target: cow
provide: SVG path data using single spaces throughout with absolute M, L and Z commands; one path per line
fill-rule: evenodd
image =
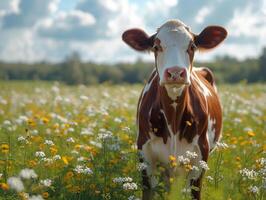
M 145 164 L 142 170 L 143 192 L 142 199 L 146 200 L 153 199 L 154 194 L 153 189 L 156 184 L 156 180 L 155 175 L 158 171 L 158 164 L 165 166 L 165 170 L 162 174 L 164 178 L 166 185 L 170 184 L 169 177 L 175 174 L 186 173 L 179 164 L 177 167 L 171 167 L 171 158 L 178 161 L 181 156 L 185 157 L 187 152 L 197 153 L 190 161 L 197 169 L 188 171 L 188 183 L 191 189 L 191 193 L 192 199 L 201 199 L 201 185 L 202 179 L 205 169 L 199 165 L 207 161 L 210 153 L 215 147 L 221 137 L 222 121 L 222 111 L 214 80 L 214 76 L 210 69 L 204 67 L 198 68 L 193 66 L 194 53 L 197 51 L 210 50 L 220 44 L 226 38 L 227 34 L 226 29 L 220 26 L 208 26 L 199 34 L 195 34 L 191 32 L 190 28 L 181 21 L 176 19 L 168 21 L 158 28 L 155 34 L 149 36 L 146 32 L 141 29 L 135 28 L 127 30 L 122 34 L 122 40 L 131 47 L 136 50 L 141 52 L 148 51 L 153 52 L 155 57 L 155 67 L 148 80 L 140 96 L 137 109 L 137 126 L 138 132 L 137 141 L 137 145 L 140 155 L 140 163 Z

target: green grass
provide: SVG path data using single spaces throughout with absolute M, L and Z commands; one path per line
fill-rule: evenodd
M 138 169 L 138 159 L 135 145 L 136 133 L 135 119 L 137 102 L 142 86 L 138 85 L 124 85 L 120 86 L 102 85 L 86 87 L 82 86 L 68 86 L 43 82 L 0 82 L 0 175 L 0 199 L 22 199 L 26 195 L 40 195 L 48 199 L 127 199 L 131 196 L 133 200 L 141 196 L 141 178 Z M 266 85 L 223 85 L 218 88 L 223 106 L 224 117 L 222 141 L 229 146 L 225 149 L 218 149 L 211 156 L 208 163 L 210 170 L 207 171 L 203 182 L 202 197 L 207 200 L 263 199 L 265 195 L 265 176 L 266 164 L 265 158 L 266 146 L 265 142 L 266 122 L 266 108 L 265 104 L 266 94 Z M 24 186 L 24 190 L 19 192 L 13 191 L 12 185 L 6 186 L 8 178 L 14 176 L 18 177 L 21 170 L 27 168 L 33 169 L 38 177 L 28 180 L 22 179 Z M 164 194 L 159 186 L 157 192 L 169 199 L 189 199 L 189 196 L 181 192 L 184 186 L 183 181 L 179 179 L 173 183 L 170 194 Z M 125 181 L 130 183 L 133 188 L 124 189 L 127 184 L 114 182 L 113 179 L 119 177 L 131 177 Z M 247 177 L 239 172 L 244 168 L 255 171 L 255 177 Z M 52 182 L 50 186 L 45 186 L 39 182 L 49 178 Z M 44 158 L 36 157 L 37 150 L 46 153 Z M 48 144 L 51 140 L 54 145 Z M 253 186 L 254 192 L 250 191 Z

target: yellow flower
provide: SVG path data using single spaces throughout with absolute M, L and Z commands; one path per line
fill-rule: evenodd
M 247 133 L 249 137 L 254 137 L 256 134 L 252 131 L 248 131 L 248 133 Z
M 192 170 L 192 166 L 190 164 L 186 164 L 185 166 L 185 170 L 188 172 Z
M 29 167 L 32 168 L 36 166 L 37 164 L 38 163 L 34 160 L 30 160 L 28 163 Z
M 28 200 L 28 195 L 24 192 L 20 192 L 19 195 L 20 199 L 23 200 Z
M 27 123 L 29 123 L 27 124 L 33 127 L 37 125 L 36 124 L 34 120 L 32 119 L 28 119 Z
M 66 156 L 62 156 L 63 163 L 64 162 L 67 166 L 69 164 L 68 160 Z
M 9 188 L 8 184 L 4 183 L 0 183 L 0 188 L 5 191 L 7 191 Z
M 49 193 L 47 192 L 43 192 L 42 195 L 42 197 L 46 199 L 47 198 L 49 197 Z
M 241 159 L 238 155 L 236 158 L 236 161 L 240 161 Z
M 43 123 L 47 124 L 49 121 L 49 119 L 45 117 L 43 117 L 42 120 Z
M 70 171 L 66 173 L 65 178 L 65 179 L 69 179 L 73 177 L 74 175 L 75 174 L 71 171 Z
M 2 153 L 8 153 L 9 151 L 9 145 L 7 144 L 2 144 L 1 147 Z
M 52 155 L 55 155 L 58 151 L 58 149 L 54 147 L 50 147 L 50 151 Z
M 169 160 L 173 162 L 174 161 L 176 161 L 176 157 L 172 155 L 170 155 L 169 158 Z

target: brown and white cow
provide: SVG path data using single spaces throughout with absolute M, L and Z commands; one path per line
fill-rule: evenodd
M 141 155 L 140 161 L 145 162 L 147 167 L 143 169 L 142 173 L 143 181 L 143 199 L 152 199 L 152 189 L 155 183 L 154 177 L 158 162 L 167 168 L 165 175 L 167 184 L 169 181 L 169 177 L 174 171 L 183 172 L 179 169 L 174 169 L 169 167 L 169 156 L 173 156 L 177 158 L 181 156 L 186 156 L 186 151 L 195 152 L 198 156 L 192 159 L 191 163 L 196 166 L 203 161 L 207 162 L 210 153 L 214 148 L 221 135 L 222 119 L 222 114 L 221 107 L 214 83 L 214 78 L 212 72 L 207 68 L 197 68 L 193 67 L 193 62 L 194 54 L 197 49 L 202 50 L 208 50 L 214 48 L 226 38 L 227 32 L 223 27 L 217 26 L 208 26 L 198 35 L 191 32 L 189 28 L 184 23 L 179 20 L 170 20 L 163 24 L 154 35 L 148 36 L 142 29 L 131 29 L 124 32 L 122 38 L 129 46 L 138 51 L 150 51 L 154 52 L 155 58 L 155 68 L 141 94 L 138 105 L 137 116 L 138 133 L 137 146 Z M 188 176 L 188 183 L 192 186 L 192 198 L 195 199 L 200 199 L 201 180 L 205 170 L 199 167 L 198 170 L 191 170 Z M 196 186 L 199 190 L 193 190 Z

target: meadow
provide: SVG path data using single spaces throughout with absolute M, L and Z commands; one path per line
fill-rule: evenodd
M 111 200 L 138 200 L 141 195 L 141 180 L 137 152 L 135 144 L 136 134 L 135 116 L 138 98 L 142 89 L 142 85 L 113 85 L 103 84 L 95 86 L 68 86 L 58 83 L 36 82 L 0 82 L 0 199 L 10 200 L 19 199 L 39 199 L 96 200 L 100 199 Z M 243 83 L 234 85 L 222 85 L 218 87 L 223 107 L 224 118 L 223 127 L 223 137 L 218 148 L 211 154 L 203 183 L 202 200 L 247 200 L 251 199 L 262 200 L 266 194 L 266 142 L 266 85 L 261 84 L 251 85 Z M 160 183 L 156 189 L 159 199 L 190 199 L 187 190 L 183 188 L 183 181 L 174 181 L 170 194 L 165 194 Z

